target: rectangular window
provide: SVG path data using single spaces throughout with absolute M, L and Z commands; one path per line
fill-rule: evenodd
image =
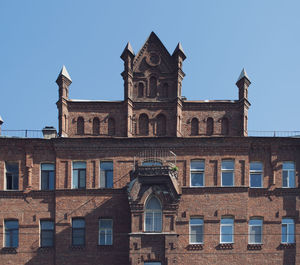
M 290 244 L 295 243 L 295 238 L 294 240 L 295 234 L 295 230 L 294 219 L 287 218 L 283 218 L 285 219 L 282 219 L 282 243 L 286 244 L 288 243 Z
M 259 188 L 263 187 L 263 164 L 260 162 L 251 162 L 250 165 L 250 187 L 255 188 Z
M 77 219 L 72 219 L 72 245 L 75 246 L 84 246 L 85 244 L 85 220 L 80 218 L 75 218 Z
M 11 247 L 16 248 L 18 247 L 19 235 L 19 225 L 18 220 L 5 220 L 4 224 L 5 226 L 5 238 L 4 247 Z
M 18 163 L 6 162 L 6 190 L 18 190 L 19 188 L 19 168 Z
M 204 160 L 193 160 L 195 161 L 191 161 L 191 169 L 190 167 L 191 175 L 191 186 L 196 186 L 194 187 L 201 186 L 199 187 L 204 186 L 204 176 L 205 164 Z
M 220 236 L 220 243 L 233 243 L 234 237 L 233 238 L 234 228 L 234 222 L 233 218 L 228 217 L 224 217 L 221 219 Z
M 105 188 L 112 188 L 113 186 L 113 162 L 111 161 L 101 161 L 100 164 L 100 187 Z
M 282 173 L 282 187 L 287 188 L 294 188 L 295 186 L 295 166 L 294 162 L 283 162 Z
M 53 247 L 54 243 L 54 222 L 52 221 L 41 221 L 40 224 L 40 234 L 41 238 L 40 239 L 40 243 L 41 247 Z
M 262 229 L 263 221 L 260 219 L 251 219 L 249 222 L 249 244 L 262 244 Z
M 54 164 L 50 163 L 42 163 L 41 166 L 41 189 L 44 190 L 54 190 Z
M 222 174 L 221 180 L 222 182 L 221 186 L 234 186 L 234 160 L 224 160 L 223 159 L 221 168 Z
M 112 245 L 113 239 L 113 220 L 111 219 L 100 219 L 99 222 L 99 245 Z
M 72 184 L 72 188 L 77 189 L 84 189 L 86 186 L 86 162 L 73 162 L 73 175 Z
M 203 242 L 203 219 L 199 218 L 191 218 L 190 221 L 190 243 L 193 244 L 202 244 Z

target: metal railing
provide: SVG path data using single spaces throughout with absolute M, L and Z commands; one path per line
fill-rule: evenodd
M 266 137 L 300 137 L 300 131 L 261 131 L 249 130 L 248 132 L 248 136 Z
M 1 130 L 0 138 L 1 137 L 9 137 L 26 138 L 43 138 L 43 134 L 42 130 Z
M 157 166 L 161 165 L 162 166 L 166 166 L 166 165 L 174 167 L 176 164 L 176 154 L 170 150 L 161 148 L 163 149 L 157 148 L 159 149 L 147 149 L 137 154 L 134 158 L 134 165 L 137 166 L 144 165 L 151 166 Z

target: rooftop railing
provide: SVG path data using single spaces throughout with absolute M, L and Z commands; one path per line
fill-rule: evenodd
M 0 137 L 9 137 L 26 138 L 44 138 L 42 130 L 1 130 L 1 134 Z
M 291 137 L 300 138 L 300 131 L 259 131 L 252 130 L 248 131 L 248 136 L 259 137 Z

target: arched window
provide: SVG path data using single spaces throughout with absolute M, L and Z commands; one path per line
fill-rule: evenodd
M 144 216 L 145 224 L 145 232 L 161 232 L 162 230 L 162 209 L 160 201 L 155 197 L 153 196 L 147 200 L 145 208 L 145 218 Z
M 221 124 L 221 134 L 224 135 L 228 135 L 229 133 L 229 122 L 227 118 L 225 116 L 223 119 L 222 117 Z
M 138 97 L 140 98 L 144 97 L 144 85 L 141 81 L 138 85 Z
M 115 120 L 113 118 L 109 118 L 108 121 L 108 135 L 112 136 L 115 135 Z
M 157 93 L 157 80 L 156 78 L 152 76 L 150 79 L 150 97 L 156 97 Z
M 214 130 L 214 122 L 212 118 L 210 116 L 207 120 L 207 125 L 205 126 L 207 126 L 206 130 L 206 134 L 208 135 L 212 135 Z
M 83 117 L 78 117 L 77 122 L 77 134 L 80 135 L 84 135 L 84 121 Z
M 199 123 L 197 118 L 193 118 L 191 122 L 191 135 L 198 135 L 199 131 Z
M 95 135 L 99 135 L 100 133 L 100 122 L 99 117 L 98 119 L 97 117 L 93 119 L 93 134 Z
M 149 120 L 147 115 L 145 114 L 141 114 L 139 117 L 139 134 L 142 135 L 148 135 L 149 133 Z
M 156 119 L 157 121 L 157 135 L 162 136 L 166 135 L 166 118 L 163 114 L 159 114 Z
M 162 86 L 162 90 L 161 97 L 163 98 L 167 98 L 168 96 L 168 90 L 169 88 L 168 83 L 164 83 L 163 88 Z

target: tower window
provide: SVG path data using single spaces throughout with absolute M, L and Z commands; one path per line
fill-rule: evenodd
M 138 85 L 138 97 L 140 98 L 144 97 L 144 85 L 141 81 Z
M 77 122 L 77 134 L 80 135 L 84 135 L 84 121 L 83 117 L 78 117 Z
M 100 133 L 100 122 L 99 117 L 98 119 L 97 117 L 93 119 L 93 134 L 95 135 L 99 135 Z
M 210 116 L 207 120 L 207 124 L 206 133 L 208 136 L 212 135 L 214 131 L 214 122 L 212 118 Z
M 191 122 L 191 135 L 193 136 L 198 135 L 199 129 L 199 123 L 197 118 L 193 118 Z

